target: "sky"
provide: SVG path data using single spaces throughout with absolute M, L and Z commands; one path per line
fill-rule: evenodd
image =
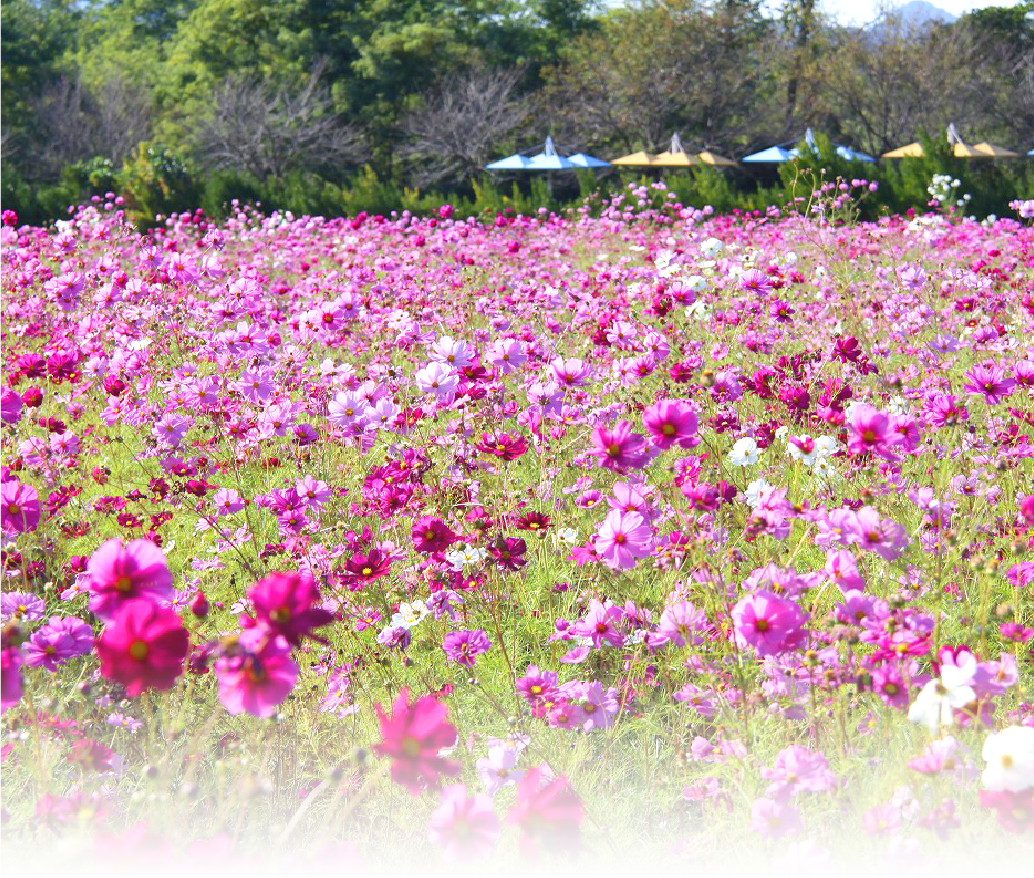
M 866 24 L 876 18 L 880 7 L 889 7 L 893 8 L 902 6 L 907 0 L 820 0 L 819 7 L 843 24 Z M 928 0 L 934 5 L 954 15 L 959 16 L 972 10 L 992 6 L 1010 7 L 1019 5 L 1019 0 Z

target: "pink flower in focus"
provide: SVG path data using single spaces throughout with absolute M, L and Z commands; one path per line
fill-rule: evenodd
M 896 438 L 891 429 L 891 424 L 889 416 L 869 405 L 861 404 L 853 408 L 847 423 L 848 433 L 847 449 L 853 454 L 871 453 L 888 460 L 897 460 L 892 447 Z
M 643 436 L 632 433 L 632 426 L 629 422 L 622 420 L 612 429 L 605 427 L 597 427 L 591 432 L 590 441 L 593 446 L 589 454 L 596 456 L 598 465 L 604 468 L 614 470 L 634 469 L 644 466 L 649 459 L 647 443 Z
M 1006 373 L 1004 368 L 988 361 L 972 368 L 965 376 L 969 381 L 962 389 L 971 394 L 983 395 L 987 405 L 997 405 L 1013 392 L 1016 383 L 1014 379 Z
M 659 449 L 669 449 L 676 443 L 683 448 L 691 448 L 699 442 L 696 436 L 698 425 L 698 417 L 691 407 L 683 401 L 662 400 L 646 408 L 643 414 L 643 422 L 653 444 Z
M 635 566 L 637 560 L 646 557 L 650 554 L 650 545 L 652 538 L 652 530 L 639 513 L 612 510 L 601 525 L 593 547 L 610 569 L 629 569 Z
M 797 647 L 803 638 L 801 627 L 808 617 L 795 602 L 765 591 L 759 591 L 742 597 L 732 610 L 735 641 L 739 647 L 753 646 L 760 657 L 775 655 Z
M 89 610 L 103 620 L 109 620 L 127 600 L 144 599 L 154 603 L 170 601 L 174 598 L 173 579 L 164 554 L 154 543 L 145 539 L 135 540 L 126 545 L 118 537 L 105 542 L 92 554 L 87 565 L 90 593 Z
M 17 532 L 31 532 L 37 528 L 40 520 L 40 506 L 38 492 L 32 486 L 23 484 L 16 480 L 4 481 L 0 487 L 0 529 Z

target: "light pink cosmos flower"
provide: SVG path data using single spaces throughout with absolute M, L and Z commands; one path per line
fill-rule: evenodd
M 487 757 L 478 759 L 475 764 L 478 775 L 484 785 L 488 795 L 493 796 L 501 789 L 506 786 L 515 784 L 523 778 L 526 771 L 515 769 L 521 750 L 503 743 L 499 743 L 489 748 Z
M 431 394 L 441 400 L 451 400 L 459 384 L 459 377 L 453 369 L 443 363 L 432 362 L 417 372 L 414 377 L 416 385 L 422 392 Z
M 621 608 L 615 605 L 609 600 L 603 603 L 591 598 L 589 608 L 584 618 L 568 628 L 572 634 L 591 638 L 593 647 L 600 649 L 605 642 L 619 648 L 624 642 L 624 636 L 618 627 L 623 617 Z
M 629 569 L 635 566 L 637 560 L 649 556 L 652 537 L 652 530 L 639 513 L 612 510 L 601 525 L 594 546 L 601 559 L 612 569 Z
M 500 822 L 493 808 L 492 799 L 487 795 L 481 793 L 468 798 L 464 784 L 453 784 L 442 789 L 439 807 L 432 813 L 428 825 L 428 834 L 431 841 L 443 849 L 444 856 L 450 860 L 485 857 L 492 853 L 500 832 Z
M 632 425 L 623 419 L 612 428 L 598 427 L 593 430 L 590 437 L 591 447 L 589 454 L 596 456 L 598 465 L 607 469 L 620 470 L 643 467 L 648 461 L 649 455 L 645 438 L 641 435 L 632 433 Z
M 516 370 L 528 360 L 523 345 L 519 341 L 512 339 L 501 339 L 494 342 L 485 353 L 485 361 L 499 370 L 504 375 Z
M 452 369 L 461 369 L 475 362 L 475 358 L 473 350 L 467 342 L 461 339 L 457 340 L 444 335 L 431 346 L 429 354 L 431 361 L 444 365 Z
M 766 796 L 778 801 L 786 801 L 801 792 L 824 792 L 836 787 L 836 778 L 829 769 L 827 759 L 820 753 L 813 753 L 803 747 L 792 745 L 780 751 L 776 758 L 775 765 L 772 769 L 762 769 L 760 773 L 762 777 L 774 782 L 766 789 Z
M 759 833 L 767 837 L 776 838 L 799 832 L 803 829 L 803 824 L 799 810 L 795 807 L 786 802 L 779 802 L 766 798 L 759 798 L 754 801 L 752 807 L 752 827 Z

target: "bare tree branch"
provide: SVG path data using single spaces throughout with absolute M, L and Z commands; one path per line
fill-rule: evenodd
M 460 178 L 472 175 L 482 170 L 493 146 L 506 139 L 529 119 L 532 105 L 527 98 L 517 95 L 516 90 L 522 71 L 518 68 L 504 70 L 476 69 L 449 75 L 424 96 L 422 106 L 406 115 L 402 121 L 402 129 L 409 141 L 400 149 L 403 156 L 416 162 L 416 179 L 420 185 L 429 185 L 447 178 Z
M 213 98 L 213 112 L 199 126 L 195 138 L 199 161 L 209 169 L 231 169 L 252 174 L 260 179 L 279 177 L 290 171 L 303 169 L 337 176 L 343 164 L 356 163 L 363 154 L 363 139 L 359 129 L 344 123 L 335 111 L 329 94 L 320 83 L 324 65 L 318 63 L 302 88 L 291 89 L 266 80 L 261 81 L 241 76 L 230 76 L 218 87 Z

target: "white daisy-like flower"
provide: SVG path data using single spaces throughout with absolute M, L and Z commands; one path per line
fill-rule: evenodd
M 971 685 L 976 673 L 976 657 L 971 653 L 965 653 L 961 659 L 962 664 L 943 664 L 940 678 L 932 680 L 925 685 L 909 709 L 908 717 L 910 721 L 926 726 L 932 733 L 942 726 L 954 725 L 954 710 L 964 707 L 976 700 L 975 692 Z
M 727 455 L 727 459 L 732 465 L 743 466 L 752 465 L 758 462 L 760 451 L 756 442 L 753 438 L 745 437 L 736 441 L 732 449 Z
M 420 622 L 428 615 L 428 610 L 425 604 L 422 600 L 417 600 L 410 603 L 404 603 L 400 604 L 399 611 L 393 614 L 390 621 L 390 627 L 403 627 L 409 629 L 413 627 Z
M 700 246 L 701 253 L 707 258 L 712 259 L 718 256 L 726 247 L 721 240 L 711 237 L 702 242 Z
M 994 735 L 989 736 L 985 741 L 982 752 L 987 765 L 982 775 L 982 781 L 985 788 L 994 791 L 1007 791 L 1016 792 L 1034 787 L 1034 727 L 1024 726 L 1011 726 Z
M 769 483 L 763 478 L 759 478 L 748 484 L 744 492 L 744 496 L 746 501 L 751 508 L 756 508 L 760 500 L 760 494 L 764 491 L 771 489 L 775 487 Z

